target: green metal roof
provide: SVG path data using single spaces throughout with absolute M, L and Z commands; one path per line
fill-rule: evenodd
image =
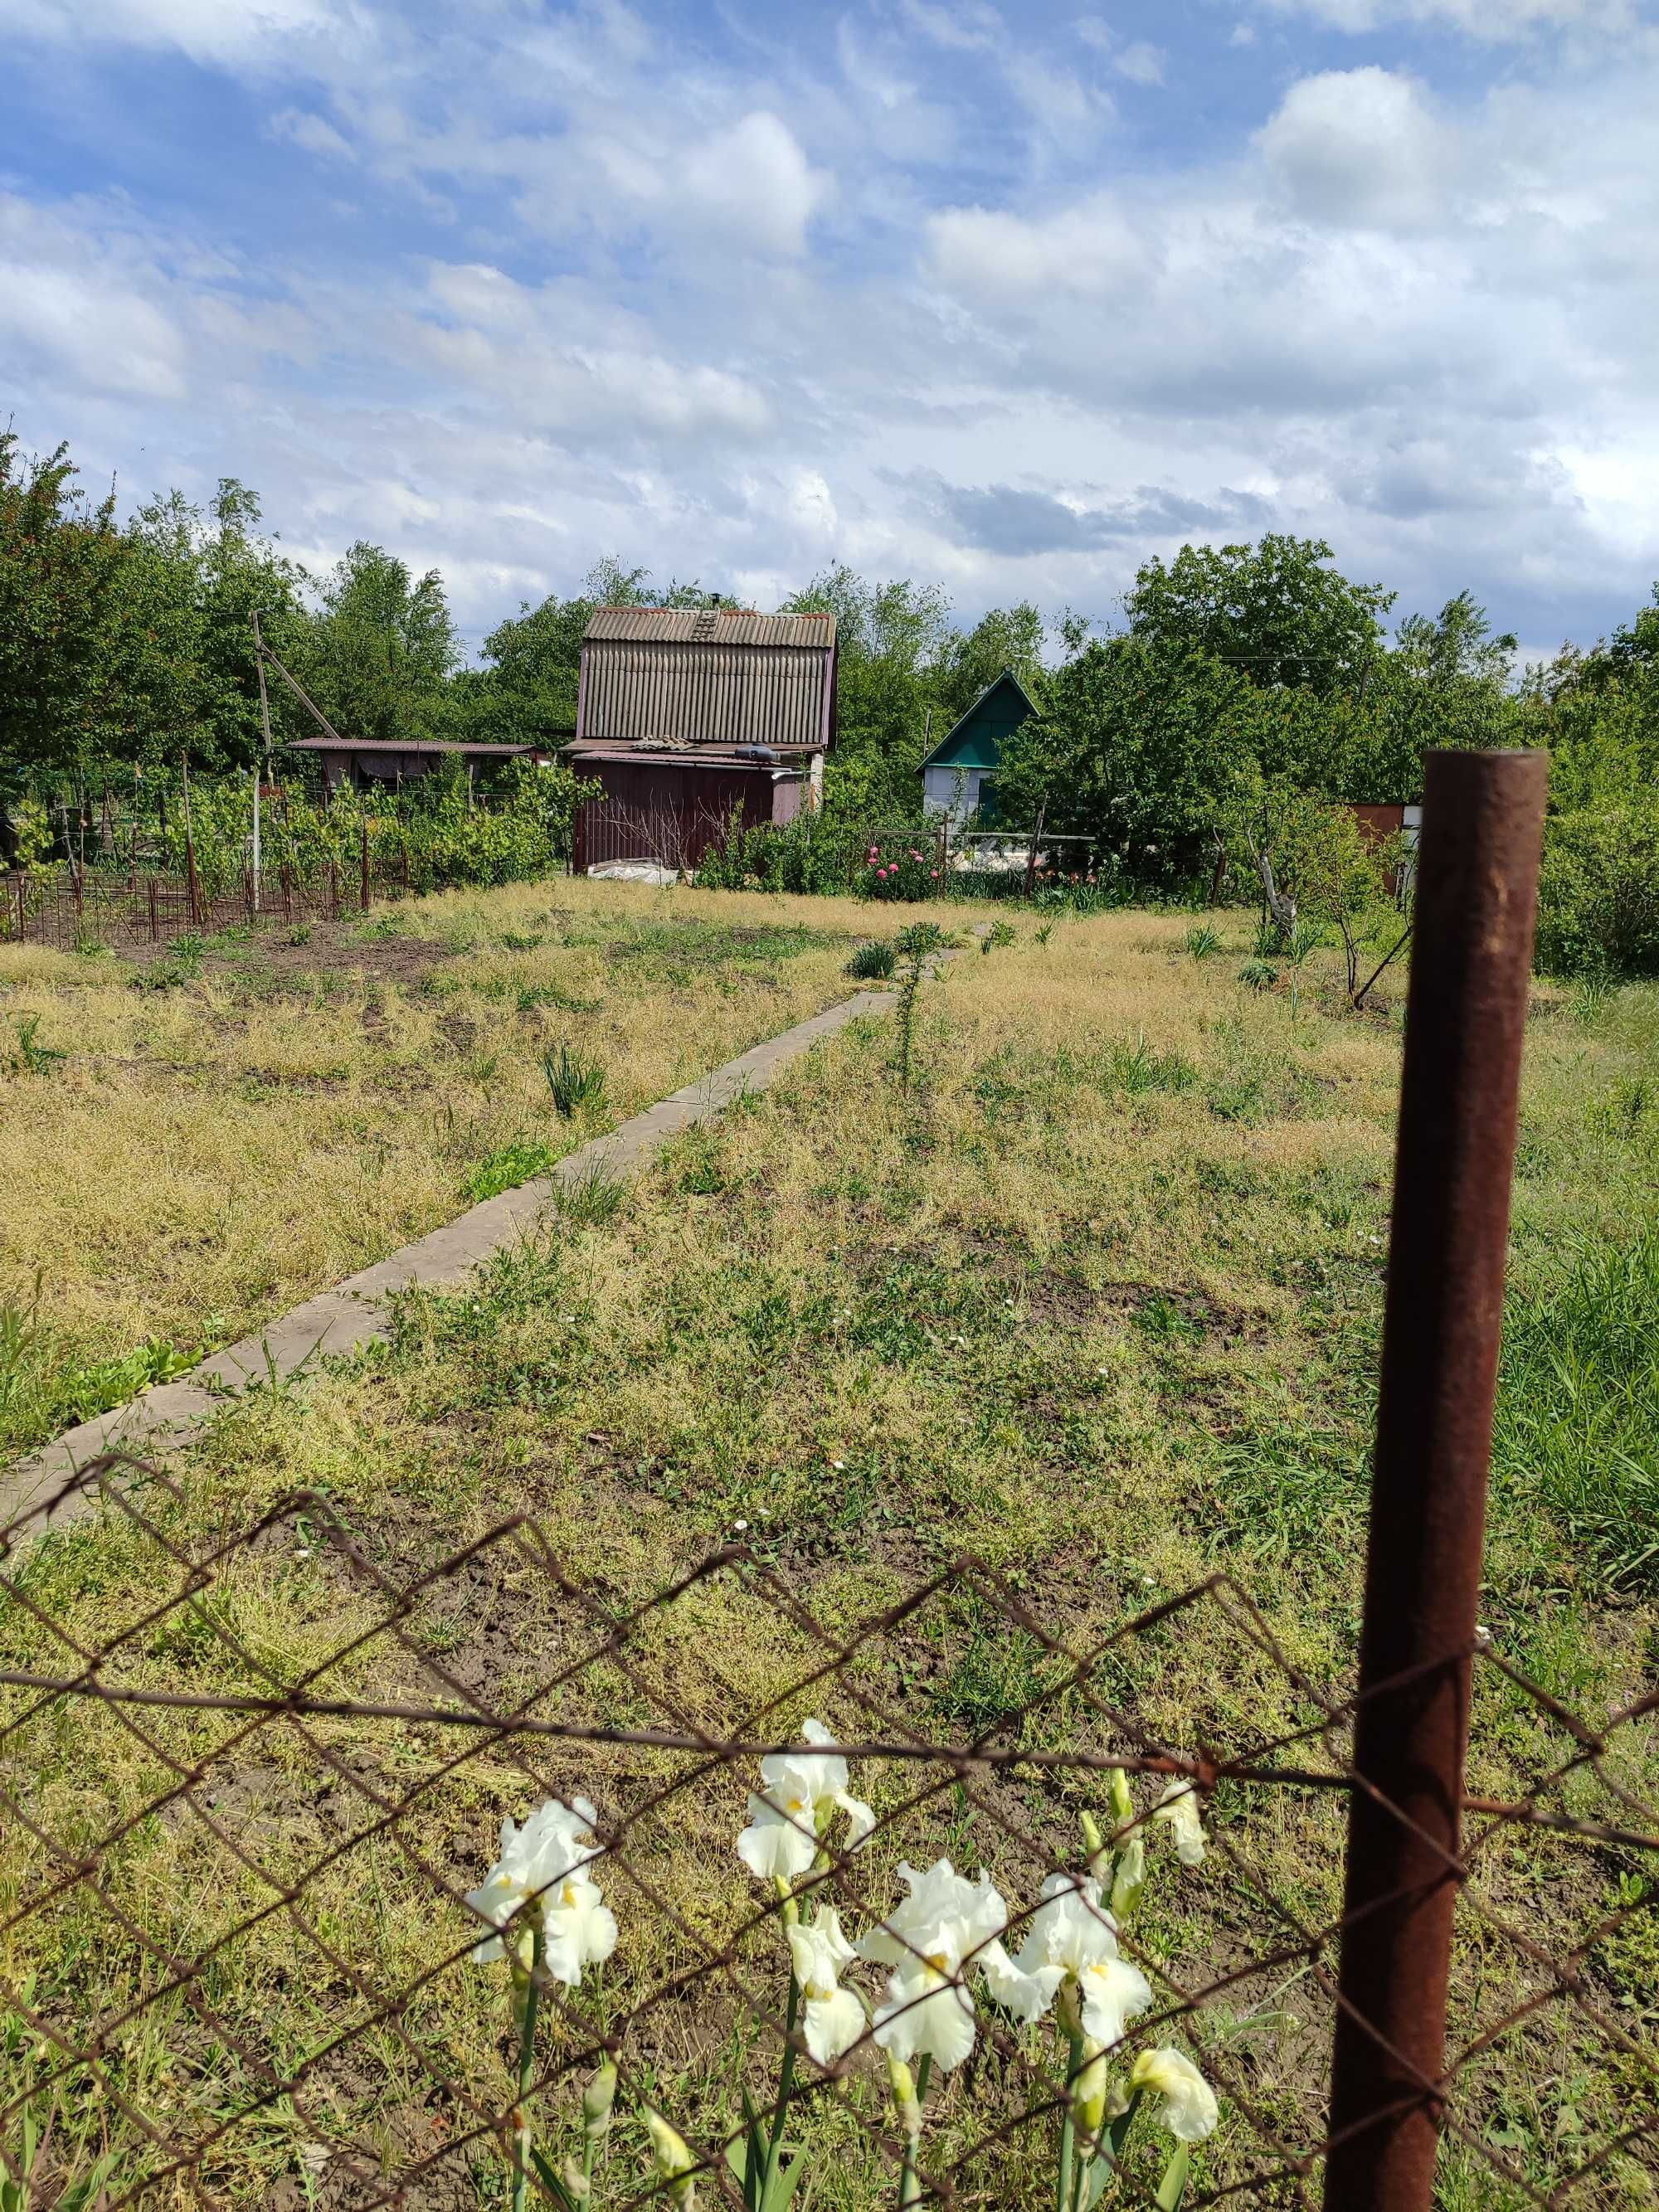
M 1012 672 L 1006 669 L 985 689 L 921 764 L 924 770 L 932 767 L 994 769 L 1000 766 L 1002 740 L 1037 710 L 1035 702 Z

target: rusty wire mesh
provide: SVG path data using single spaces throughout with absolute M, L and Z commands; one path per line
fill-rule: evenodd
M 228 887 L 193 886 L 185 874 L 151 870 L 123 874 L 109 870 L 9 871 L 0 875 L 0 940 L 69 948 L 91 941 L 112 945 L 160 945 L 185 933 L 329 921 L 362 912 L 374 902 L 399 898 L 425 884 L 413 881 L 404 856 L 379 853 L 371 856 L 365 900 L 363 871 L 356 856 L 306 872 L 284 864 L 265 869 L 257 904 L 252 875 L 245 872 Z
M 834 1828 L 801 1892 L 867 1930 L 899 1900 L 898 1861 L 992 1871 L 1013 1951 L 1029 1933 L 1044 1877 L 1086 1872 L 1084 1810 L 1121 1846 L 1132 1832 L 1110 1810 L 1109 1771 L 1127 1774 L 1149 1864 L 1145 1904 L 1117 1938 L 1151 1988 L 1109 2063 L 1121 2082 L 1139 2051 L 1171 2045 L 1194 2058 L 1220 2098 L 1220 2125 L 1195 2148 L 1184 2203 L 1317 2202 L 1335 1993 L 1352 1702 L 1304 1677 L 1237 1581 L 1220 1573 L 1079 1644 L 979 1560 L 958 1559 L 867 1615 L 816 1610 L 755 1550 L 724 1547 L 643 1603 L 565 1562 L 553 1532 L 515 1516 L 453 1549 L 440 1527 L 393 1561 L 313 1492 L 204 1537 L 204 1516 L 164 1472 L 112 1455 L 66 1485 L 55 1535 L 19 1527 L 0 1540 L 0 1796 L 4 2045 L 0 2156 L 25 2203 L 164 2203 L 434 2207 L 507 2202 L 520 2109 L 554 2154 L 580 2138 L 580 2086 L 609 2052 L 621 2084 L 595 2201 L 618 2209 L 664 2193 L 638 2116 L 652 2105 L 685 2137 L 703 2199 L 740 2205 L 741 2097 L 775 2111 L 784 2046 L 795 2048 L 786 2155 L 806 2160 L 814 2205 L 893 2203 L 905 2151 L 872 2031 L 823 2068 L 787 2020 L 783 1899 L 750 1875 L 734 1850 L 764 1759 L 797 1745 L 805 1717 L 827 1722 L 877 1822 L 856 1850 Z M 1638 2203 L 1659 2171 L 1654 2010 L 1629 1992 L 1650 1958 L 1654 1696 L 1590 1723 L 1482 1644 L 1477 1669 L 1452 2038 L 1443 2082 L 1447 2151 L 1473 2204 Z M 960 1972 L 979 2017 L 972 2057 L 932 2086 L 915 2200 L 960 2206 L 1051 2204 L 1068 2062 L 1052 2020 L 1024 2025 L 992 2002 L 970 1957 Z M 495 1855 L 496 1822 L 580 1796 L 594 1802 L 598 1879 L 622 1931 L 614 1957 L 570 1987 L 544 1973 L 532 2076 L 521 2109 L 503 1968 L 472 1960 L 489 1928 L 466 1900 Z M 1104 2180 L 1106 2203 L 1153 2203 L 1166 2151 L 1150 2108 Z M 1197 1786 L 1209 1848 L 1187 1867 L 1146 1814 L 1171 1777 Z M 962 1652 L 1014 1669 L 1022 1693 L 975 1701 Z M 1195 1638 L 1206 1651 L 1210 1704 L 1189 1711 L 1181 1686 Z M 1553 2129 L 1516 2126 L 1517 2084 L 1542 2085 Z M 886 1970 L 855 1966 L 848 1984 L 879 2002 Z M 959 1725 L 933 1732 L 946 1675 Z

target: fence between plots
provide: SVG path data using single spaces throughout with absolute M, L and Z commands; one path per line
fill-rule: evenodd
M 1222 2202 L 1310 2203 L 1325 2164 L 1389 2122 L 1334 2123 L 1328 2094 L 1333 2025 L 1352 2014 L 1337 1966 L 1352 1932 L 1393 1899 L 1340 1893 L 1344 1815 L 1369 1786 L 1353 1762 L 1355 1721 L 1399 1685 L 1332 1694 L 1294 1662 L 1238 1581 L 1219 1574 L 1082 1638 L 976 1559 L 960 1559 L 863 1620 L 830 1620 L 802 1594 L 799 1564 L 731 1546 L 635 1604 L 517 1516 L 454 1550 L 349 1524 L 326 1497 L 296 1493 L 228 1533 L 172 1478 L 110 1459 L 77 1478 L 104 1494 L 103 1522 L 70 1553 L 6 1550 L 0 1793 L 9 1838 L 1 2154 L 26 2203 L 433 2206 L 528 2202 L 775 2203 L 799 2161 L 814 2200 L 844 2205 L 1164 2205 Z M 1645 1911 L 1659 1820 L 1632 1779 L 1651 1765 L 1651 1699 L 1590 1723 L 1477 1639 L 1469 1644 L 1481 1794 L 1464 1796 L 1449 2051 L 1422 2085 L 1471 2203 L 1603 2204 L 1654 2173 L 1654 2050 L 1602 1977 Z M 1562 2082 L 1573 2129 L 1516 2145 L 1516 2081 Z
M 10 871 L 0 878 L 0 940 L 68 947 L 94 944 L 161 944 L 188 932 L 208 933 L 233 926 L 258 927 L 336 919 L 431 885 L 412 880 L 408 854 L 331 861 L 307 872 L 287 865 L 264 870 L 257 886 L 250 871 L 232 886 L 213 885 L 186 874 L 89 870 Z

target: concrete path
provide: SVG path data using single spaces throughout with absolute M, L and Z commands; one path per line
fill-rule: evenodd
M 650 1160 L 675 1134 L 714 1116 L 740 1095 L 764 1091 L 785 1066 L 860 1016 L 890 1011 L 896 995 L 889 990 L 860 992 L 757 1047 L 568 1155 L 551 1172 L 479 1204 L 463 1215 L 287 1313 L 258 1334 L 224 1349 L 183 1376 L 76 1426 L 0 1476 L 0 1528 L 11 1536 L 64 1522 L 96 1505 L 96 1488 L 56 1495 L 79 1468 L 101 1452 L 120 1448 L 152 1455 L 175 1447 L 248 1387 L 292 1375 L 319 1355 L 348 1353 L 386 1333 L 389 1299 L 409 1286 L 445 1289 L 462 1281 L 477 1265 L 538 1225 L 556 1182 L 571 1188 L 595 1177 L 617 1181 Z

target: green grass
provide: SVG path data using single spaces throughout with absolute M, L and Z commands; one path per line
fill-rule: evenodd
M 1649 1221 L 1620 1243 L 1595 1239 L 1563 1255 L 1544 1281 L 1511 1295 L 1506 1313 L 1494 1447 L 1494 1481 L 1505 1516 L 1541 1511 L 1559 1534 L 1560 1551 L 1582 1575 L 1608 1590 L 1659 1594 L 1659 1224 Z

